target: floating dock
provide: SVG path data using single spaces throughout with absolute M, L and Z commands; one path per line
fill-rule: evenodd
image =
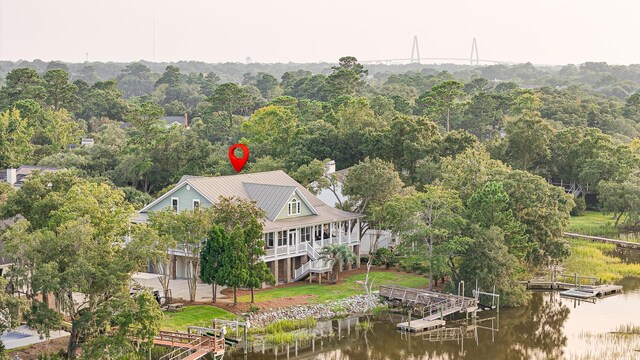
M 520 282 L 531 290 L 561 290 L 560 295 L 565 297 L 580 298 L 584 299 L 605 296 L 620 293 L 622 292 L 623 287 L 619 285 L 607 284 L 597 284 L 599 280 L 595 277 L 581 276 L 575 274 L 561 274 L 556 278 L 561 280 L 536 279 Z M 567 280 L 573 280 L 571 283 Z
M 457 312 L 462 313 L 475 313 L 478 309 L 479 299 L 458 295 L 448 294 L 425 290 L 392 285 L 381 285 L 379 295 L 390 300 L 395 300 L 410 304 L 422 314 L 422 318 L 420 318 L 397 324 L 397 328 L 402 331 L 416 333 L 436 329 L 445 325 L 444 317 Z
M 623 287 L 619 285 L 598 285 L 594 286 L 585 286 L 575 287 L 568 290 L 562 291 L 560 293 L 561 296 L 575 298 L 585 298 L 601 297 L 618 293 L 622 292 Z
M 440 319 L 434 320 L 428 320 L 428 318 L 424 318 L 422 319 L 417 319 L 397 324 L 397 329 L 403 331 L 415 333 L 433 330 L 445 326 L 445 321 Z

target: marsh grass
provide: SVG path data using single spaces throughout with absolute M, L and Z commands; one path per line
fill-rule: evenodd
M 564 265 L 565 272 L 574 273 L 585 276 L 594 276 L 602 280 L 603 284 L 619 280 L 626 276 L 633 276 L 640 277 L 640 264 L 625 263 L 619 258 L 607 255 L 606 253 L 615 250 L 615 245 L 611 244 L 595 243 L 586 240 L 568 239 L 571 246 L 571 255 L 565 260 Z
M 640 326 L 631 324 L 626 324 L 618 326 L 614 331 L 610 332 L 613 334 L 630 335 L 640 335 Z
M 261 336 L 266 342 L 274 344 L 294 343 L 295 342 L 309 339 L 313 335 L 307 330 L 317 326 L 317 319 L 309 317 L 304 319 L 294 320 L 283 319 L 269 324 L 263 328 L 250 328 L 250 334 L 254 340 Z
M 304 319 L 296 320 L 291 320 L 285 319 L 275 322 L 268 324 L 264 329 L 265 334 L 274 334 L 280 332 L 288 332 L 300 329 L 309 328 L 313 327 L 317 325 L 317 319 L 309 317 Z
M 584 215 L 571 217 L 569 226 L 567 230 L 569 232 L 592 236 L 613 237 L 617 237 L 619 233 L 618 229 L 614 227 L 615 221 L 610 214 L 606 214 L 596 211 L 587 211 Z M 622 222 L 625 219 L 621 219 Z

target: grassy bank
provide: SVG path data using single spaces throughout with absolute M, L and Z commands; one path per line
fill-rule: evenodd
M 230 320 L 236 319 L 236 315 L 232 313 L 214 306 L 200 305 L 193 306 L 188 306 L 177 312 L 164 312 L 164 317 L 161 322 L 160 327 L 163 330 L 177 330 L 186 331 L 188 325 L 199 326 L 211 326 L 214 318 Z
M 333 285 L 327 284 L 307 284 L 296 286 L 276 288 L 266 290 L 254 293 L 256 302 L 268 301 L 280 298 L 300 296 L 301 295 L 311 295 L 315 296 L 308 301 L 311 303 L 320 303 L 338 300 L 363 293 L 364 289 L 362 283 L 365 278 L 365 274 L 354 274 L 356 275 L 345 276 L 341 283 Z M 370 274 L 370 278 L 375 278 L 374 283 L 374 287 L 385 284 L 392 284 L 410 287 L 420 287 L 428 284 L 427 279 L 422 276 L 393 272 L 373 271 Z M 250 296 L 247 295 L 239 297 L 239 301 L 244 302 L 250 302 Z
M 571 217 L 569 227 L 566 231 L 570 232 L 593 236 L 617 237 L 618 231 L 614 226 L 615 220 L 611 214 L 603 214 L 602 212 L 594 211 L 586 211 L 584 215 Z M 621 219 L 622 222 L 625 219 Z
M 640 264 L 629 264 L 623 263 L 621 259 L 605 254 L 616 249 L 614 244 L 595 243 L 588 241 L 573 239 L 568 239 L 571 246 L 571 254 L 564 264 L 565 272 L 572 273 L 577 273 L 584 276 L 596 276 L 604 282 L 609 282 L 618 280 L 625 276 L 636 276 L 640 277 Z

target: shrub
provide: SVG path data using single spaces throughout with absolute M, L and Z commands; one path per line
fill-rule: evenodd
M 399 263 L 397 257 L 391 249 L 387 248 L 381 248 L 376 251 L 374 261 L 373 260 L 374 265 L 384 265 L 387 269 Z
M 586 210 L 586 202 L 584 197 L 575 197 L 574 199 L 575 205 L 571 211 L 571 215 L 574 216 L 580 216 L 584 214 Z

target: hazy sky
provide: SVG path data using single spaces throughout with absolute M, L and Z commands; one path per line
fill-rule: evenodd
M 300 62 L 335 61 L 343 55 L 353 55 L 362 60 L 410 57 L 413 36 L 418 35 L 421 57 L 469 57 L 473 37 L 477 38 L 480 58 L 546 64 L 582 63 L 586 61 L 605 61 L 615 64 L 640 63 L 640 48 L 637 36 L 640 2 L 631 0 L 606 1 L 576 0 L 452 0 L 448 1 L 370 0 L 238 0 L 232 1 L 204 0 L 0 0 L 0 60 L 37 59 L 83 62 L 87 53 L 90 61 L 118 61 L 153 60 L 153 22 L 155 17 L 155 61 L 195 60 L 209 62 L 245 61 L 248 56 L 255 62 Z

